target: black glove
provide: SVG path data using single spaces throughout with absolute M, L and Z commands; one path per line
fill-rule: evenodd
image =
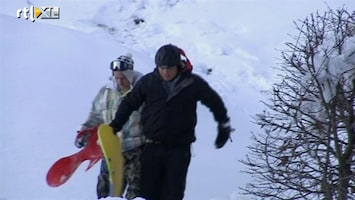
M 120 132 L 122 128 L 120 129 L 116 127 L 115 126 L 112 121 L 109 125 L 111 128 L 112 126 L 113 132 L 116 136 L 118 131 L 119 132 Z
M 218 133 L 217 137 L 215 141 L 215 146 L 217 149 L 222 148 L 230 137 L 230 133 L 232 132 L 232 128 L 231 128 L 229 120 L 227 122 L 223 123 L 219 123 L 218 126 Z
M 87 145 L 88 144 L 88 140 L 91 134 L 80 134 L 80 131 L 77 131 L 78 134 L 77 135 L 74 143 L 77 148 L 81 148 Z

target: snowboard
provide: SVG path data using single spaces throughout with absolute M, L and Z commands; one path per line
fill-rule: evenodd
M 111 196 L 118 197 L 123 195 L 124 189 L 124 159 L 122 155 L 122 146 L 119 137 L 115 135 L 113 130 L 110 126 L 106 124 L 101 124 L 98 129 L 98 136 L 100 141 L 101 149 L 104 155 L 108 169 L 111 186 Z
M 101 150 L 101 147 L 98 142 L 98 133 L 97 135 L 98 126 L 93 128 L 84 130 L 79 132 L 79 135 L 91 134 L 88 137 L 88 142 L 86 146 L 78 152 L 68 156 L 62 158 L 58 160 L 52 165 L 47 174 L 46 180 L 48 185 L 52 187 L 57 187 L 62 185 L 67 182 L 76 170 L 83 162 L 88 160 L 90 162 L 86 170 L 87 171 L 95 165 L 98 161 L 102 159 L 103 154 Z

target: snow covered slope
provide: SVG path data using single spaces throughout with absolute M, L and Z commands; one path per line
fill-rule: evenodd
M 132 1 L 128 0 L 116 1 L 111 0 L 97 1 L 78 0 L 74 1 L 42 0 L 38 6 L 50 5 L 61 6 L 61 20 L 38 20 L 34 22 L 16 18 L 16 10 L 28 6 L 27 1 L 2 1 L 0 13 L 0 150 L 1 157 L 0 164 L 0 200 L 52 199 L 57 200 L 68 199 L 83 200 L 96 198 L 95 189 L 98 170 L 98 165 L 89 171 L 84 173 L 86 163 L 80 167 L 67 184 L 57 188 L 51 188 L 46 185 L 45 179 L 47 170 L 59 158 L 76 152 L 73 142 L 77 130 L 89 112 L 91 102 L 100 87 L 105 84 L 110 73 L 109 68 L 110 61 L 123 53 L 132 52 L 136 63 L 136 69 L 145 73 L 154 69 L 153 57 L 157 48 L 164 44 L 171 42 L 183 47 L 195 66 L 194 71 L 205 78 L 223 97 L 229 110 L 233 125 L 236 129 L 231 143 L 221 150 L 215 150 L 213 144 L 216 133 L 216 125 L 209 111 L 201 105 L 198 110 L 197 141 L 193 146 L 193 156 L 189 172 L 185 200 L 233 200 L 246 198 L 238 194 L 238 187 L 244 185 L 248 180 L 248 176 L 239 172 L 244 168 L 238 161 L 245 156 L 251 130 L 255 132 L 256 128 L 250 121 L 253 115 L 261 110 L 262 106 L 259 102 L 263 98 L 259 91 L 269 87 L 273 77 L 271 66 L 277 62 L 275 58 L 279 53 L 275 51 L 287 38 L 287 33 L 293 32 L 292 20 L 303 18 L 312 12 L 326 7 L 322 1 L 314 1 L 307 7 L 295 0 L 280 4 L 280 0 L 272 1 L 255 0 L 251 2 L 222 0 L 218 1 L 195 0 L 189 1 Z M 353 1 L 329 1 L 330 5 L 342 6 L 342 2 L 347 2 L 349 7 L 355 8 Z M 145 23 L 137 25 L 131 24 L 134 17 L 145 18 Z M 207 76 L 206 69 L 212 69 L 212 73 Z

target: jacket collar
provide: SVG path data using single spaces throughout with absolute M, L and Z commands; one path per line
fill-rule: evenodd
M 189 76 L 185 77 L 181 77 L 181 81 L 178 81 L 173 90 L 169 95 L 167 101 L 171 100 L 174 97 L 181 91 L 185 88 L 192 84 L 194 82 L 194 78 L 193 80 L 192 76 Z
M 191 76 L 191 72 L 187 73 L 181 72 L 179 72 L 175 85 L 173 89 L 169 94 L 167 100 L 168 102 L 185 88 L 192 84 L 194 81 L 193 77 Z M 154 72 L 154 74 L 162 84 L 164 84 L 164 80 L 161 77 L 157 68 L 155 68 L 153 74 Z

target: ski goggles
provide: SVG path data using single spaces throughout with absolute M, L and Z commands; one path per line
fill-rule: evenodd
M 112 71 L 116 71 L 116 70 L 120 71 L 133 70 L 133 65 L 125 62 L 123 62 L 125 61 L 115 60 L 111 62 L 110 68 Z

